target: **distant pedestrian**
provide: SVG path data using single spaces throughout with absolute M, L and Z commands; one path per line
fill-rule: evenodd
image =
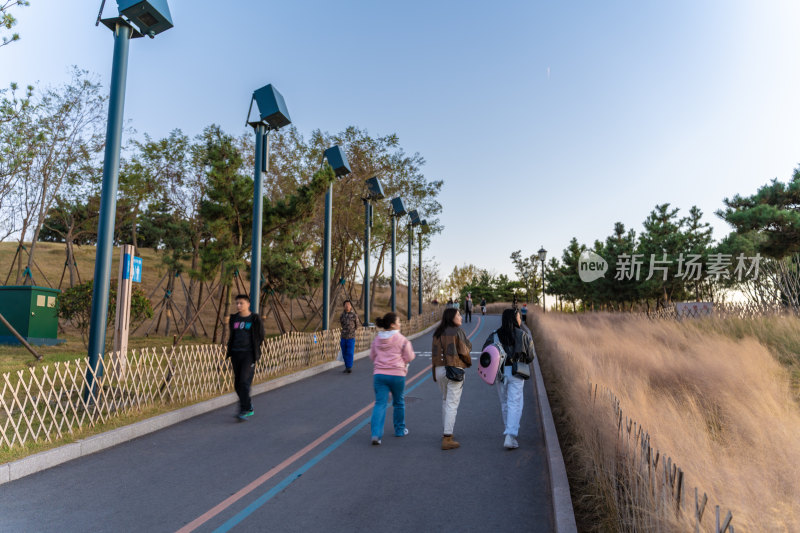
M 351 300 L 347 299 L 343 303 L 344 309 L 340 317 L 341 329 L 341 336 L 340 345 L 345 366 L 344 373 L 352 373 L 355 343 L 355 335 L 359 320 L 357 315 L 353 309 Z
M 438 382 L 442 395 L 442 406 L 443 434 L 441 446 L 442 451 L 458 448 L 460 444 L 454 440 L 453 431 L 464 383 L 463 369 L 470 367 L 472 363 L 470 354 L 472 346 L 461 326 L 462 320 L 460 313 L 455 309 L 446 309 L 443 313 L 441 322 L 433 334 L 432 349 L 432 365 L 433 381 Z M 448 379 L 446 367 L 454 367 L 461 370 L 461 380 Z
M 485 298 L 482 298 L 480 303 L 482 314 L 483 315 L 487 314 L 486 313 L 486 302 Z
M 532 339 L 528 333 L 521 329 L 521 319 L 518 309 L 505 309 L 502 315 L 501 327 L 490 334 L 483 346 L 484 348 L 493 342 L 496 333 L 507 355 L 505 364 L 502 371 L 505 380 L 496 382 L 504 425 L 504 448 L 513 449 L 520 447 L 517 441 L 524 399 L 523 391 L 525 380 L 512 375 L 512 362 L 516 360 L 531 363 L 536 355 Z
M 521 318 L 523 323 L 527 324 L 527 323 L 526 319 L 528 310 L 527 307 L 527 303 L 523 303 L 522 307 L 520 311 Z
M 227 347 L 227 355 L 231 360 L 234 376 L 234 382 L 235 390 L 239 398 L 239 412 L 237 416 L 240 420 L 245 420 L 254 414 L 250 393 L 256 362 L 260 359 L 261 351 L 261 346 L 264 340 L 264 333 L 263 324 L 259 315 L 250 311 L 250 302 L 247 295 L 240 294 L 235 297 L 237 312 L 229 317 L 229 326 L 230 334 Z
M 471 293 L 468 293 L 466 298 L 465 305 L 465 322 L 471 322 L 472 317 L 473 303 L 471 296 Z
M 371 423 L 372 445 L 380 445 L 383 434 L 389 392 L 392 396 L 394 433 L 396 437 L 402 437 L 409 434 L 405 424 L 405 405 L 404 401 L 405 379 L 409 364 L 415 357 L 411 342 L 400 333 L 400 320 L 397 314 L 390 312 L 375 321 L 376 325 L 382 329 L 372 343 L 370 350 L 370 357 L 374 365 L 374 379 L 375 403 L 372 414 Z

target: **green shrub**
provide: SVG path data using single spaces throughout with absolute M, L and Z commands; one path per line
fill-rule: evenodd
M 60 297 L 58 313 L 59 318 L 66 320 L 74 327 L 80 331 L 84 344 L 86 346 L 91 319 L 91 312 L 93 288 L 93 280 L 90 280 L 63 291 Z M 131 321 L 130 328 L 134 329 L 143 321 L 153 316 L 153 309 L 149 300 L 145 294 L 138 286 L 134 285 L 132 290 L 131 307 Z M 107 324 L 107 331 L 113 328 L 116 315 L 116 309 L 117 283 L 113 281 L 110 288 Z

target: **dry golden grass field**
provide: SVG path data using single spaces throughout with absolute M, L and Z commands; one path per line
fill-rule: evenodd
M 701 531 L 713 530 L 715 504 L 720 506 L 724 515 L 730 509 L 736 531 L 800 531 L 800 397 L 797 386 L 797 370 L 800 366 L 800 318 L 776 317 L 745 320 L 733 318 L 682 321 L 651 320 L 618 314 L 537 314 L 534 326 L 537 348 L 560 431 L 581 531 L 693 531 L 694 487 L 710 496 Z M 606 387 L 617 397 L 625 416 L 637 422 L 651 437 L 651 445 L 676 463 L 684 471 L 685 508 L 681 515 L 661 510 L 649 497 L 636 498 L 635 480 L 623 478 L 619 465 L 617 426 L 606 397 L 589 395 L 590 384 Z

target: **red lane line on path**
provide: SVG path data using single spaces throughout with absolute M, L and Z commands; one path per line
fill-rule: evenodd
M 481 316 L 478 316 L 478 321 L 475 327 L 470 334 L 467 335 L 468 338 L 473 336 L 476 332 L 481 324 L 482 318 Z
M 195 530 L 267 481 L 318 446 L 337 432 L 364 414 L 374 406 L 374 401 L 366 406 L 322 435 L 312 442 L 241 489 L 186 525 L 179 529 L 176 533 L 188 533 Z M 408 379 L 406 383 L 411 383 L 427 372 L 427 368 Z

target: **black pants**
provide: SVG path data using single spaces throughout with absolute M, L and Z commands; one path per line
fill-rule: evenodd
M 251 386 L 254 375 L 254 364 L 252 355 L 245 353 L 240 353 L 232 352 L 231 359 L 234 375 L 234 381 L 235 391 L 239 398 L 241 412 L 252 410 L 252 405 L 250 395 Z
M 471 322 L 472 315 L 472 311 L 470 309 L 466 309 L 465 312 L 465 321 L 467 322 Z

